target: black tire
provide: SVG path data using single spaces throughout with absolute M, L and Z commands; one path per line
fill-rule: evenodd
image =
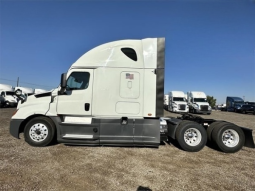
M 212 140 L 217 146 L 220 150 L 226 153 L 233 153 L 239 151 L 243 146 L 245 141 L 245 137 L 243 132 L 242 129 L 234 124 L 228 123 L 227 124 L 226 122 L 219 125 L 213 129 L 211 137 L 212 137 Z M 223 136 L 225 132 L 226 136 L 225 139 Z
M 212 123 L 211 123 L 209 127 L 207 129 L 207 138 L 209 142 L 212 142 L 212 132 L 214 129 L 214 128 L 223 123 L 227 123 L 223 121 L 217 121 Z
M 207 135 L 205 130 L 202 126 L 197 123 L 189 121 L 183 121 L 178 127 L 176 131 L 176 139 L 180 147 L 184 150 L 190 152 L 197 152 L 201 150 L 205 146 L 207 139 Z M 192 137 L 188 137 L 188 134 L 191 134 Z
M 196 111 L 193 107 L 193 114 L 196 114 Z
M 207 115 L 211 115 L 211 113 L 207 113 Z
M 29 145 L 37 147 L 43 147 L 49 145 L 53 140 L 54 139 L 56 130 L 55 125 L 52 121 L 52 120 L 46 117 L 38 117 L 31 119 L 26 125 L 24 131 L 24 136 L 25 140 Z

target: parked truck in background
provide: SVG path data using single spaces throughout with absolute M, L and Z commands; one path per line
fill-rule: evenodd
M 243 99 L 239 97 L 228 96 L 226 99 L 226 111 L 229 111 L 240 112 L 242 105 L 246 104 L 245 103 Z
M 194 113 L 201 113 L 210 115 L 212 109 L 207 100 L 207 97 L 205 93 L 203 92 L 193 91 L 189 91 L 191 92 L 187 92 L 188 102 L 189 108 L 189 112 Z
M 170 95 L 166 94 L 164 96 L 164 109 L 168 110 L 169 100 L 169 96 Z
M 169 101 L 168 110 L 172 112 L 181 113 L 188 113 L 189 109 L 189 106 L 188 106 L 186 98 L 184 92 L 180 91 L 170 91 L 169 94 Z
M 4 107 L 16 107 L 17 105 L 18 100 L 17 97 L 14 92 L 14 88 L 10 85 L 2 84 L 0 84 L 0 90 L 1 94 L 0 94 L 3 98 L 4 99 L 4 103 L 1 105 Z
M 150 38 L 140 40 L 120 40 L 101 45 L 89 51 L 72 64 L 67 73 L 62 73 L 60 86 L 50 92 L 32 95 L 25 99 L 19 89 L 15 93 L 21 99 L 10 123 L 10 134 L 17 138 L 24 132 L 25 141 L 32 146 L 48 146 L 54 139 L 63 144 L 86 145 L 102 145 L 135 146 L 158 147 L 162 141 L 175 139 L 183 150 L 194 152 L 201 150 L 208 140 L 215 144 L 224 152 L 236 152 L 244 146 L 255 147 L 252 135 L 252 130 L 235 125 L 231 123 L 202 118 L 198 116 L 185 114 L 181 118 L 163 117 L 165 50 L 165 38 Z

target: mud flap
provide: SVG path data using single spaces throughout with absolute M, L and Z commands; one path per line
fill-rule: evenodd
M 251 148 L 255 148 L 254 142 L 252 134 L 252 131 L 254 130 L 243 127 L 239 127 L 243 130 L 245 137 L 245 141 L 244 146 Z

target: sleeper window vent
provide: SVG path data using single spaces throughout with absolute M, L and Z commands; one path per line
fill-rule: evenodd
M 121 48 L 121 51 L 128 57 L 134 61 L 137 61 L 137 55 L 134 49 L 130 48 Z

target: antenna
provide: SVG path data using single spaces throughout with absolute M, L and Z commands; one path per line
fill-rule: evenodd
M 19 87 L 19 78 L 18 76 L 17 83 L 17 87 Z

